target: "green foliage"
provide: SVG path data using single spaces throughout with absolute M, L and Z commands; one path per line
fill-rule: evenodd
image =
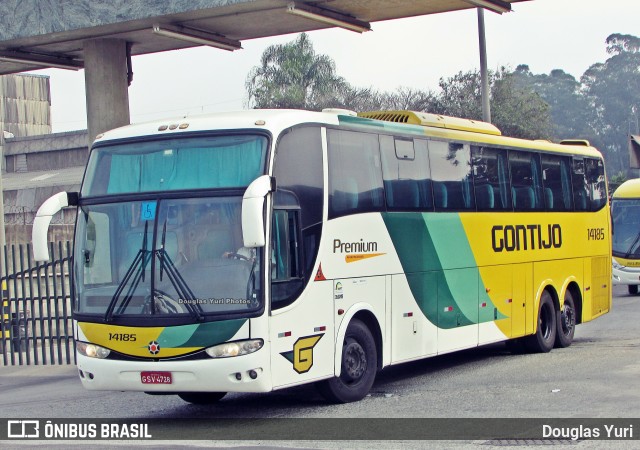
M 253 107 L 260 108 L 293 108 L 317 110 L 335 105 L 337 95 L 346 89 L 347 84 L 343 78 L 336 75 L 334 62 L 329 56 L 316 54 L 311 41 L 306 33 L 301 33 L 295 41 L 287 44 L 270 46 L 264 52 L 261 59 L 261 65 L 253 68 L 247 77 L 246 84 L 249 99 L 248 104 Z
M 588 99 L 595 115 L 590 125 L 602 143 L 601 151 L 605 154 L 610 171 L 615 172 L 627 169 L 629 164 L 627 149 L 628 134 L 637 133 L 638 117 L 640 113 L 640 39 L 634 36 L 617 34 L 612 34 L 606 39 L 607 51 L 612 56 L 603 63 L 596 63 L 589 67 L 581 79 L 585 95 Z
M 492 121 L 505 135 L 528 139 L 546 139 L 550 137 L 550 127 L 549 107 L 538 94 L 526 86 L 522 86 L 517 83 L 515 77 L 503 67 L 498 72 L 489 72 L 489 81 L 491 92 L 491 109 Z M 439 83 L 440 93 L 435 97 L 435 101 L 427 110 L 434 113 L 477 120 L 482 120 L 481 80 L 479 71 L 461 72 L 449 79 L 441 79 Z
M 627 181 L 627 178 L 625 173 L 621 171 L 612 176 L 611 176 L 609 180 L 610 184 L 614 184 L 619 185 Z

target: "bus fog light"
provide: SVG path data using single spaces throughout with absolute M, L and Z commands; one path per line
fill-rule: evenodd
M 205 350 L 208 355 L 213 358 L 222 358 L 238 356 L 252 353 L 263 347 L 264 343 L 263 339 L 253 339 L 251 340 L 246 340 L 226 343 L 210 347 Z
M 110 350 L 106 348 L 97 345 L 79 341 L 76 341 L 76 347 L 77 351 L 84 356 L 94 358 L 103 359 L 107 358 L 110 353 Z

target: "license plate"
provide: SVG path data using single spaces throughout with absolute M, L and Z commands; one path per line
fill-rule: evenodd
M 171 372 L 161 372 L 157 371 L 153 372 L 147 371 L 145 372 L 141 372 L 141 382 L 144 384 L 172 384 L 172 376 Z

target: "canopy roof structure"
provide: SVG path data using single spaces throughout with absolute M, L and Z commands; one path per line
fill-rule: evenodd
M 188 2 L 173 0 L 158 2 L 143 0 L 106 0 L 102 2 L 79 0 L 72 2 L 61 0 L 3 0 L 0 18 L 0 75 L 51 67 L 78 69 L 84 68 L 84 46 L 87 41 L 98 39 L 119 39 L 127 42 L 130 55 L 140 55 L 205 45 L 231 50 L 239 49 L 243 40 L 336 27 L 340 27 L 359 32 L 370 30 L 372 22 L 482 7 L 498 13 L 511 11 L 511 4 L 525 0 L 318 0 L 312 1 L 270 0 L 193 0 Z

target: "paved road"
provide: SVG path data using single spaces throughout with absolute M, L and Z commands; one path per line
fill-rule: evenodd
M 566 349 L 555 349 L 549 354 L 510 354 L 502 343 L 385 369 L 378 377 L 370 397 L 360 402 L 344 405 L 328 405 L 309 385 L 267 394 L 230 394 L 217 405 L 204 407 L 187 404 L 172 396 L 162 397 L 120 392 L 89 392 L 82 389 L 73 367 L 0 367 L 0 416 L 7 418 L 44 418 L 59 417 L 82 418 L 105 418 L 210 419 L 233 418 L 250 424 L 249 418 L 432 418 L 451 417 L 474 418 L 518 418 L 640 418 L 640 338 L 638 334 L 640 319 L 640 296 L 629 296 L 624 288 L 615 288 L 613 311 L 597 320 L 578 326 L 573 346 Z M 197 441 L 189 442 L 180 440 L 169 445 L 194 446 L 247 447 L 266 444 L 279 447 L 318 448 L 471 448 L 485 450 L 491 448 L 493 442 L 473 441 L 343 442 L 325 441 Z M 573 449 L 638 448 L 640 441 L 610 442 L 584 440 L 576 442 L 557 442 Z M 12 441 L 12 446 L 29 445 Z M 113 442 L 109 445 L 131 445 Z M 159 443 L 145 442 L 153 447 Z

